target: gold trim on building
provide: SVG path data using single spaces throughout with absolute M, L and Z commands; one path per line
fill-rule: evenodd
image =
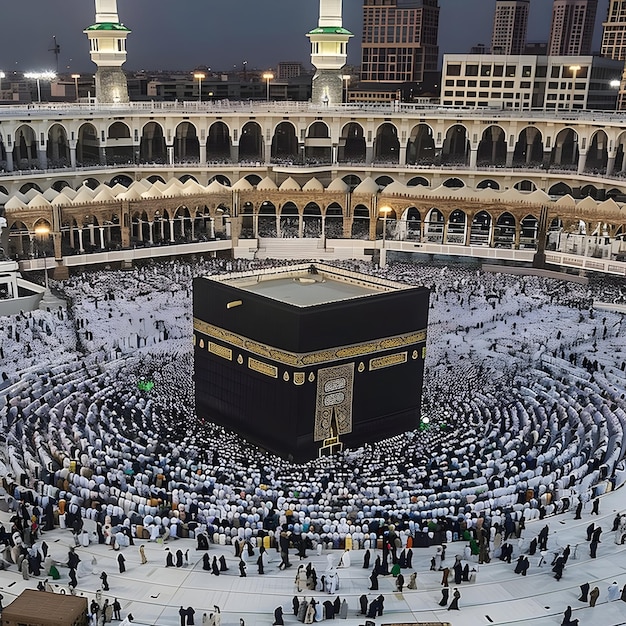
M 273 378 L 278 378 L 278 368 L 274 366 L 251 357 L 248 357 L 248 368 L 252 370 Z
M 397 353 L 383 356 L 372 359 L 369 362 L 369 370 L 372 371 L 406 363 L 408 359 L 408 353 L 406 352 Z
M 410 346 L 426 340 L 426 329 L 404 334 L 356 344 L 336 347 L 309 353 L 295 353 L 266 345 L 213 325 L 198 319 L 194 317 L 194 330 L 217 340 L 248 351 L 258 357 L 269 359 L 275 362 L 293 367 L 306 367 L 335 362 L 339 360 L 363 357 L 386 351 Z
M 233 352 L 232 349 L 226 347 L 213 342 L 209 341 L 208 346 L 208 351 L 211 353 L 228 360 L 232 362 L 232 356 Z
M 294 384 L 299 386 L 304 384 L 305 382 L 305 372 L 294 372 L 293 376 L 293 380 Z

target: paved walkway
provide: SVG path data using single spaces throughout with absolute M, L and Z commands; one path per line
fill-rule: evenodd
M 366 592 L 371 599 L 382 593 L 385 598 L 385 614 L 375 620 L 377 624 L 424 622 L 449 622 L 454 626 L 474 626 L 493 624 L 522 624 L 532 626 L 561 625 L 563 612 L 568 604 L 574 609 L 573 617 L 580 620 L 580 625 L 614 626 L 626 623 L 626 602 L 607 602 L 607 586 L 615 580 L 622 587 L 626 582 L 626 546 L 616 545 L 611 530 L 615 514 L 626 509 L 626 488 L 602 496 L 599 517 L 592 516 L 585 510 L 582 520 L 574 520 L 574 512 L 528 523 L 524 535 L 527 544 L 546 522 L 550 526 L 549 551 L 568 544 L 579 547 L 570 558 L 562 579 L 555 581 L 549 564 L 537 568 L 538 556 L 530 557 L 531 567 L 526 578 L 513 573 L 514 564 L 508 565 L 496 560 L 479 568 L 476 582 L 460 584 L 460 612 L 439 608 L 441 573 L 428 571 L 435 548 L 414 549 L 413 568 L 417 573 L 418 590 L 396 593 L 392 576 L 379 578 L 380 590 L 367 592 L 369 571 L 362 569 L 362 550 L 352 552 L 351 567 L 339 569 L 340 585 L 338 596 L 347 600 L 349 608 L 346 626 L 364 624 L 366 618 L 358 615 L 359 597 Z M 195 549 L 195 540 L 179 539 L 168 542 L 171 551 L 189 549 L 189 567 L 165 568 L 165 546 L 154 543 L 144 543 L 148 564 L 140 565 L 138 543 L 122 550 L 126 560 L 126 573 L 118 574 L 117 552 L 98 544 L 77 548 L 83 567 L 90 571 L 93 557 L 98 561 L 94 573 L 88 572 L 79 577 L 78 593 L 92 599 L 100 584 L 99 573 L 107 570 L 110 589 L 103 597 L 117 597 L 123 606 L 122 616 L 132 612 L 138 625 L 176 626 L 180 623 L 178 607 L 195 607 L 195 624 L 202 624 L 202 613 L 221 607 L 223 626 L 238 625 L 241 617 L 247 626 L 272 624 L 274 608 L 283 605 L 286 624 L 298 624 L 291 611 L 291 601 L 296 592 L 294 581 L 299 560 L 292 555 L 293 568 L 283 571 L 278 571 L 279 557 L 275 550 L 270 551 L 271 561 L 263 577 L 256 574 L 256 555 L 250 560 L 247 578 L 240 578 L 233 548 L 210 545 L 209 556 L 226 554 L 229 571 L 217 577 L 202 569 L 202 553 Z M 24 589 L 36 587 L 38 579 L 24 580 L 13 565 L 9 570 L 0 572 L 0 592 L 5 606 Z M 74 541 L 69 531 L 57 529 L 43 535 L 54 558 L 66 562 L 68 548 Z M 603 533 L 597 560 L 590 559 L 585 529 L 592 520 L 603 527 Z M 593 609 L 577 600 L 580 585 L 585 582 L 600 589 L 599 602 Z M 321 577 L 326 567 L 328 550 L 320 556 L 314 553 L 301 563 L 311 562 Z M 464 542 L 448 545 L 446 563 L 453 564 L 455 554 L 463 554 Z M 302 594 L 322 602 L 335 596 L 309 592 Z M 67 568 L 61 568 L 62 577 L 54 589 L 67 588 Z M 0 512 L 0 518 L 7 525 L 9 515 Z M 342 552 L 332 551 L 337 563 Z M 403 571 L 407 583 L 410 571 Z

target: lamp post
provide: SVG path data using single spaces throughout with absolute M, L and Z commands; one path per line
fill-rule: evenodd
M 581 69 L 581 65 L 572 65 L 568 67 L 572 73 L 572 90 L 570 106 L 570 110 L 573 110 L 574 106 L 575 85 L 577 74 Z
M 42 72 L 33 72 L 25 73 L 24 77 L 28 79 L 32 79 L 36 80 L 37 86 L 38 103 L 41 103 L 41 92 L 40 81 L 42 80 L 53 81 L 56 77 L 56 73 L 51 71 L 44 71 Z
M 79 92 L 78 81 L 80 78 L 80 74 L 79 74 L 73 73 L 75 74 L 71 74 L 71 78 L 74 80 L 75 88 L 75 99 L 77 103 L 79 99 Z
M 616 110 L 620 110 L 620 97 L 622 93 L 621 86 L 621 81 L 618 79 L 614 79 L 610 81 L 609 86 L 613 89 L 617 90 L 616 103 L 616 107 L 615 105 Z
M 0 98 L 1 100 L 1 95 L 2 89 L 1 82 L 6 76 L 6 74 L 2 71 L 0 71 Z
M 198 102 L 201 102 L 201 97 L 202 91 L 201 93 L 202 85 L 202 80 L 206 78 L 206 74 L 202 72 L 195 72 L 193 75 L 194 79 L 198 79 Z
M 270 97 L 270 81 L 274 78 L 274 74 L 271 72 L 266 72 L 262 74 L 262 78 L 267 81 L 266 82 L 266 99 L 269 103 Z
M 43 239 L 49 236 L 50 232 L 50 227 L 45 224 L 40 224 L 35 227 L 35 234 Z M 47 254 L 44 249 L 44 270 L 45 290 L 48 291 L 49 287 L 48 279 L 47 266 Z
M 344 102 L 347 103 L 348 101 L 348 87 L 350 80 L 351 76 L 349 75 L 342 75 L 342 77 L 344 88 Z

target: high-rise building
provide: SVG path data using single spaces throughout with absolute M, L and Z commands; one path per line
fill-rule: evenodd
M 117 9 L 117 0 L 95 0 L 95 23 L 84 30 L 90 42 L 90 53 L 91 59 L 98 67 L 95 78 L 96 96 L 98 102 L 106 104 L 129 102 L 128 88 L 126 77 L 121 67 L 126 60 L 126 39 L 130 32 L 119 20 Z
M 427 84 L 437 82 L 439 9 L 438 0 L 363 0 L 363 24 L 361 80 L 365 82 L 396 83 L 412 83 Z
M 530 0 L 497 0 L 495 9 L 491 50 L 492 54 L 518 55 L 522 54 L 525 48 L 528 20 Z
M 592 44 L 598 0 L 554 0 L 548 54 L 554 56 L 571 56 L 590 55 L 592 51 Z
M 601 49 L 601 56 L 626 62 L 626 0 L 610 0 L 606 20 L 603 24 L 603 31 Z M 619 87 L 618 110 L 626 110 L 626 66 L 625 64 Z

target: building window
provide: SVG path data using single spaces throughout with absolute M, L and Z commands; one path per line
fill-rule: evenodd
M 466 65 L 466 73 L 465 71 L 466 76 L 478 76 L 478 65 L 476 64 L 471 64 Z
M 523 66 L 522 71 L 522 76 L 525 77 L 530 77 L 532 74 L 532 66 Z
M 482 64 L 481 67 L 481 76 L 491 76 L 491 71 L 492 69 L 490 64 Z
M 447 69 L 447 75 L 450 76 L 460 76 L 461 74 L 461 65 L 459 64 L 448 64 Z
M 495 76 L 499 77 L 503 76 L 504 69 L 504 65 L 495 64 L 494 67 L 493 72 L 493 76 Z

